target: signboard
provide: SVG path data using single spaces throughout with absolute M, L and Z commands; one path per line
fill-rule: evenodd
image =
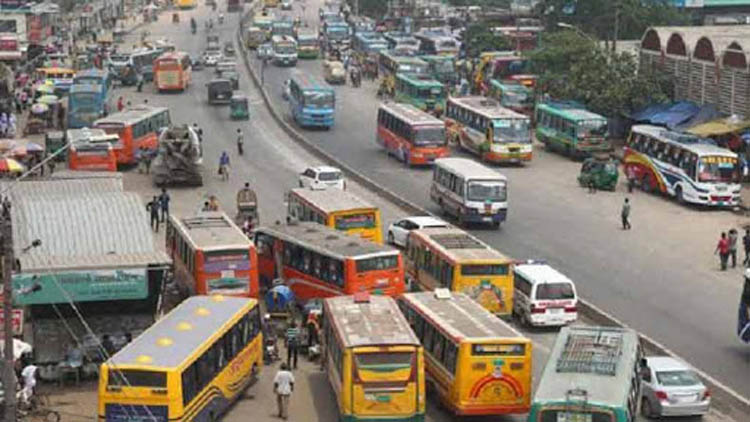
M 128 300 L 143 299 L 148 296 L 147 270 L 145 268 L 137 269 L 86 271 L 48 274 L 21 274 L 13 276 L 13 289 L 27 289 L 35 283 L 40 284 L 42 288 L 38 291 L 15 296 L 16 303 L 23 305 L 66 303 L 70 300 L 77 302 L 115 300 Z
M 23 316 L 24 314 L 22 309 L 12 309 L 12 327 L 13 335 L 23 335 Z M 0 306 L 0 338 L 3 338 L 4 322 L 4 309 Z

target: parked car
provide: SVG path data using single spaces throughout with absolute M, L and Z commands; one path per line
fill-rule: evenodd
M 344 190 L 346 186 L 343 175 L 340 169 L 328 166 L 319 166 L 315 167 L 309 167 L 299 175 L 299 187 L 309 187 L 316 190 L 321 189 L 326 189 L 330 187 Z
M 405 247 L 409 233 L 414 230 L 426 228 L 442 228 L 449 227 L 448 223 L 440 219 L 429 216 L 410 216 L 395 221 L 388 227 L 387 236 L 387 240 L 389 244 Z
M 708 413 L 711 401 L 710 392 L 700 379 L 694 370 L 686 363 L 670 356 L 644 357 L 641 362 L 641 376 L 642 386 L 641 413 L 648 418 L 656 418 L 666 416 L 689 416 L 704 415 Z

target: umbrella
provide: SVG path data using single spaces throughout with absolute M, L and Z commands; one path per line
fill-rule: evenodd
M 44 94 L 50 94 L 54 93 L 55 89 L 54 85 L 44 84 L 40 84 L 40 85 L 36 87 L 36 91 L 37 91 Z
M 13 354 L 14 360 L 20 359 L 23 354 L 32 352 L 32 346 L 29 344 L 20 340 L 13 338 Z M 0 351 L 4 351 L 4 341 L 0 341 Z
M 24 166 L 14 159 L 10 158 L 2 158 L 0 161 L 0 171 L 5 172 L 21 172 L 25 170 Z
M 46 104 L 38 103 L 34 103 L 31 108 L 31 112 L 34 114 L 41 114 L 46 112 L 49 110 L 49 106 Z
M 16 156 L 25 156 L 31 153 L 41 152 L 45 149 L 43 147 L 33 142 L 29 142 L 24 145 L 20 145 L 15 147 L 11 150 L 11 155 Z
M 58 96 L 52 95 L 42 95 L 44 96 L 40 96 L 37 100 L 37 103 L 49 105 L 56 104 L 59 100 Z

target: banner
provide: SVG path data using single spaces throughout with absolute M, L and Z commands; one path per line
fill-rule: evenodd
M 70 299 L 76 302 L 115 300 L 128 300 L 143 299 L 148 296 L 147 269 L 110 270 L 85 271 L 49 274 L 19 274 L 13 276 L 13 284 L 14 290 L 29 290 L 34 283 L 38 283 L 42 288 L 37 291 L 14 296 L 15 303 L 22 305 L 65 303 Z
M 23 318 L 24 314 L 22 309 L 12 309 L 12 329 L 13 335 L 23 335 Z M 0 306 L 0 339 L 4 337 L 4 310 L 2 306 Z

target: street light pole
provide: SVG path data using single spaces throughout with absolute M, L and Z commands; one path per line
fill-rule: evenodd
M 12 295 L 12 269 L 14 261 L 13 248 L 12 229 L 10 215 L 2 216 L 1 230 L 2 254 L 3 300 L 3 311 L 4 321 L 3 325 L 4 345 L 4 369 L 3 376 L 5 411 L 5 422 L 16 422 L 16 397 L 15 393 L 16 387 L 14 368 L 12 324 L 12 308 L 13 304 Z

